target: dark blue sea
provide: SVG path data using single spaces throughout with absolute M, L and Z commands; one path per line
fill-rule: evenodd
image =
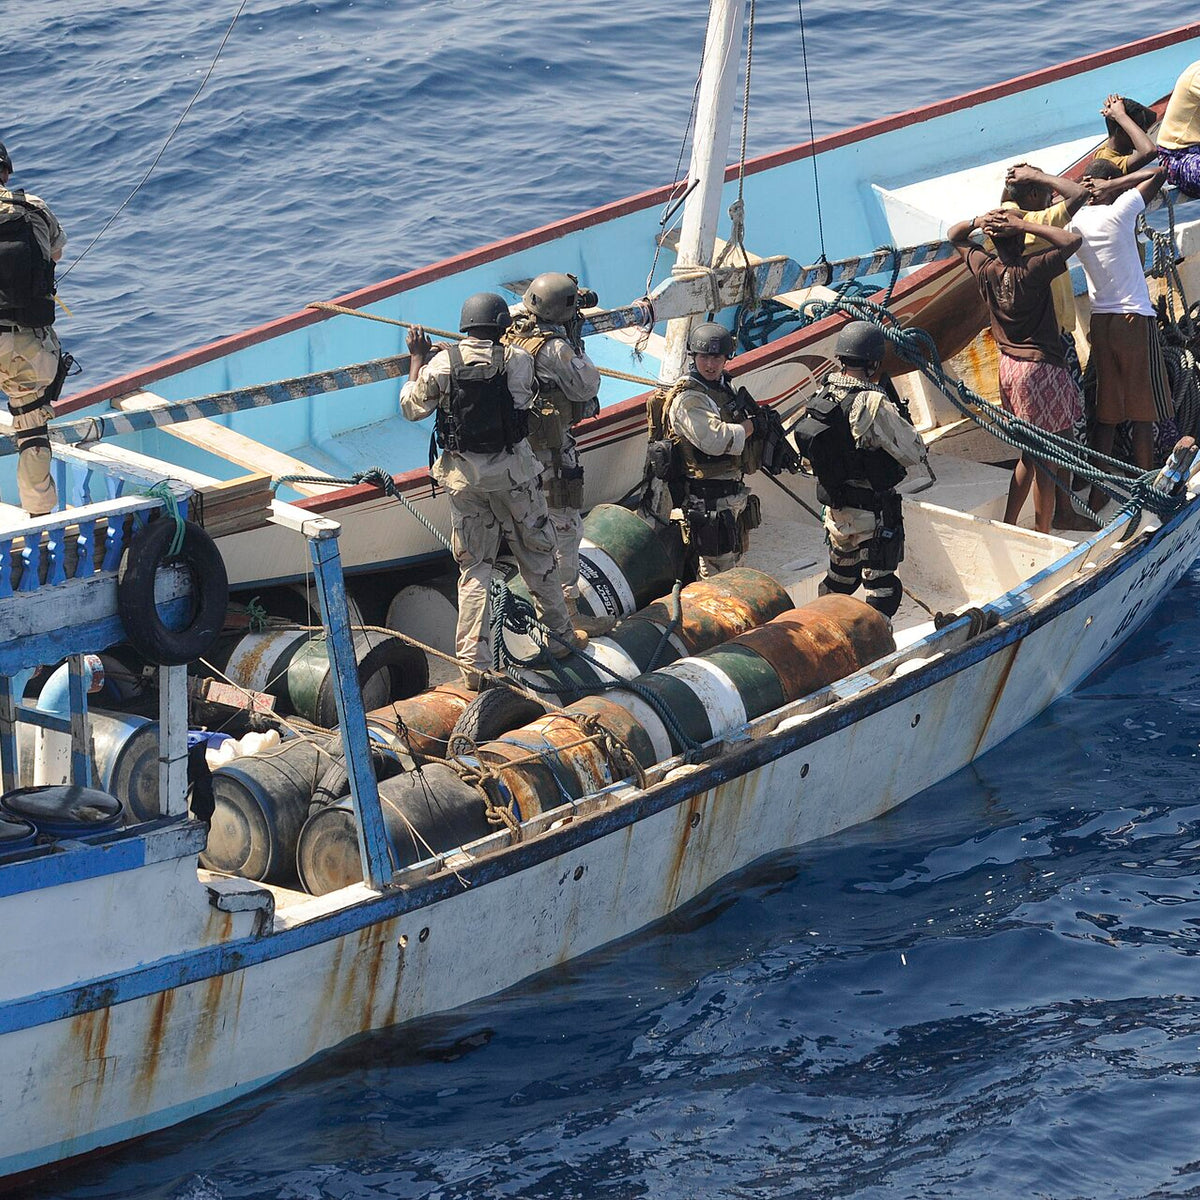
M 653 929 L 484 1003 L 347 1048 L 239 1103 L 62 1174 L 29 1196 L 79 1200 L 128 1198 L 320 1200 L 515 1197 L 561 1200 L 829 1197 L 1104 1198 L 1200 1196 L 1200 571 L 1194 570 L 1118 657 L 1021 735 L 884 819 L 764 863 Z M 238 0 L 8 0 L 2 12 L 0 134 L 18 166 L 13 182 L 50 200 L 69 233 L 60 335 L 85 368 L 79 387 L 323 299 L 673 178 L 702 42 L 705 4 L 470 0 L 249 0 L 202 94 L 131 204 L 76 266 L 71 266 L 145 174 L 209 68 Z M 828 132 L 1182 24 L 1196 15 L 1188 4 L 1019 1 L 960 4 L 811 1 L 804 7 L 815 132 Z M 755 154 L 803 140 L 809 131 L 796 4 L 759 2 L 748 149 Z

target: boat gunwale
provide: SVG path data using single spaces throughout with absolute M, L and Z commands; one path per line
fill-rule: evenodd
M 923 106 L 887 116 L 746 160 L 745 173 L 751 175 L 906 127 L 1022 92 L 1199 37 L 1200 22 L 1194 22 L 1148 37 L 1063 62 Z M 485 245 L 342 295 L 334 302 L 349 307 L 362 307 L 497 259 L 665 202 L 678 184 L 672 182 Z M 63 416 L 142 388 L 160 379 L 330 318 L 337 314 L 306 308 L 186 351 L 55 402 L 55 415 Z M 894 294 L 899 298 L 915 280 L 931 278 L 924 272 L 942 265 L 936 262 L 901 281 Z M 726 167 L 725 183 L 737 179 L 739 168 L 736 163 Z
M 1187 520 L 1200 520 L 1200 495 L 1193 495 L 1168 522 L 1129 539 L 1105 562 L 1086 574 L 1079 570 L 1066 583 L 1008 616 L 998 607 L 1007 596 L 1018 600 L 1033 581 L 1064 569 L 1114 534 L 1115 522 L 1074 546 L 1054 562 L 981 607 L 1002 613 L 1000 623 L 912 672 L 884 678 L 811 714 L 810 719 L 786 729 L 774 729 L 758 738 L 739 738 L 727 750 L 684 774 L 657 782 L 635 795 L 521 842 L 494 849 L 473 861 L 437 871 L 418 883 L 400 885 L 283 929 L 187 951 L 114 974 L 6 1001 L 0 1007 L 0 1036 L 43 1025 L 243 970 L 426 908 L 486 884 L 579 849 L 790 754 L 915 695 L 990 658 L 1079 605 L 1132 569 Z M 969 618 L 965 617 L 904 649 L 906 654 L 957 633 Z M 1133 634 L 1141 621 L 1127 627 L 1113 649 Z M 791 847 L 779 846 L 768 853 L 784 852 Z

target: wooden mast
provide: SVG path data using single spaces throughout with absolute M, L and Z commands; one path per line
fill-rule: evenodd
M 740 66 L 745 0 L 711 0 L 689 171 L 689 186 L 694 185 L 685 206 L 673 275 L 692 275 L 697 267 L 709 267 L 712 262 L 729 142 L 733 99 Z M 686 340 L 694 318 L 684 317 L 668 321 L 665 352 L 659 379 L 669 383 L 681 376 L 686 363 Z

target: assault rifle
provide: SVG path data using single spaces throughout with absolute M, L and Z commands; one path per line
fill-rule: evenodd
M 787 433 L 779 413 L 769 406 L 760 405 L 743 386 L 736 391 L 735 397 L 741 404 L 744 419 L 752 420 L 754 427 L 754 436 L 762 441 L 761 469 L 771 476 L 777 476 L 785 471 L 794 473 L 800 470 L 801 458 L 787 438 Z

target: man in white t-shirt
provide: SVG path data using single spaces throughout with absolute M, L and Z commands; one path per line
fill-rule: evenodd
M 1092 309 L 1090 338 L 1097 383 L 1095 423 L 1090 441 L 1095 450 L 1111 455 L 1116 426 L 1125 421 L 1133 423 L 1133 461 L 1141 470 L 1152 470 L 1154 453 L 1153 422 L 1172 413 L 1170 393 L 1141 254 L 1135 233 L 1136 220 L 1160 189 L 1165 178 L 1165 171 L 1157 166 L 1117 178 L 1111 164 L 1102 161 L 1091 164 L 1086 182 L 1093 194 L 1091 202 L 1076 213 L 1069 227 L 1084 238 L 1077 256 L 1085 272 Z M 1088 503 L 1096 510 L 1104 503 L 1104 494 L 1094 487 Z

